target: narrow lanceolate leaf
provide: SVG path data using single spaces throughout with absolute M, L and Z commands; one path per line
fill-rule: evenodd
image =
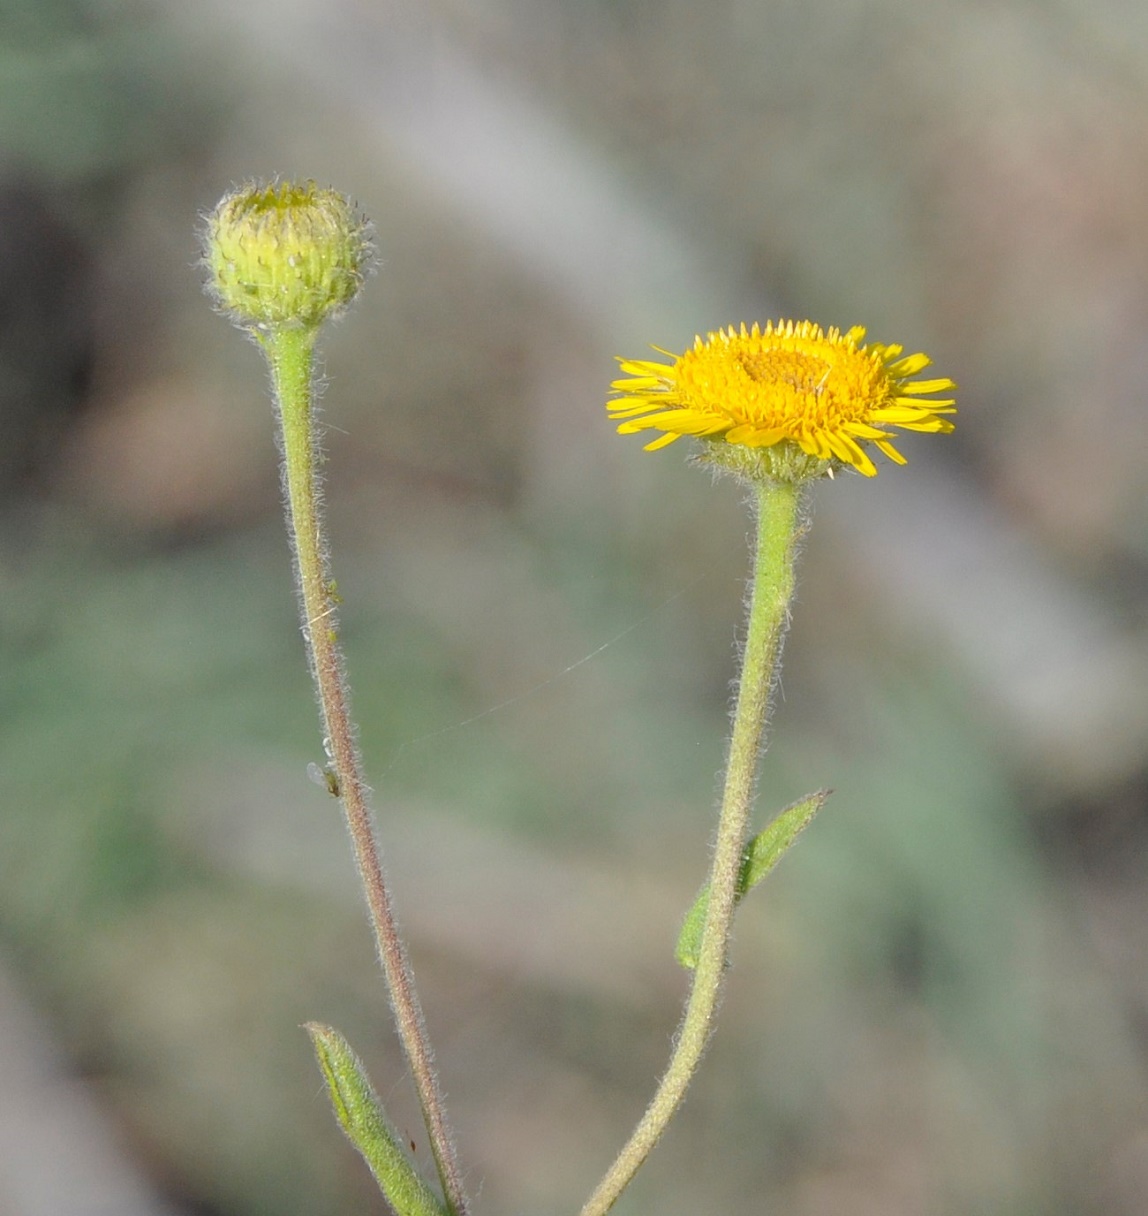
M 764 830 L 749 841 L 744 851 L 737 893 L 738 902 L 766 877 L 825 803 L 831 791 L 823 789 L 793 803 L 780 812 Z M 675 952 L 677 960 L 684 968 L 693 969 L 696 965 L 709 899 L 708 883 L 700 892 L 684 921 Z
M 335 1114 L 345 1133 L 367 1163 L 387 1200 L 398 1216 L 447 1216 L 447 1209 L 410 1163 L 359 1060 L 343 1037 L 334 1029 L 315 1023 L 307 1023 L 304 1028 L 311 1038 L 317 1059 L 326 1079 Z

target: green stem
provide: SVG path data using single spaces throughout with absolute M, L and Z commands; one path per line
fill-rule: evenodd
M 336 791 L 342 802 L 369 910 L 399 1036 L 409 1064 L 448 1208 L 456 1216 L 465 1216 L 468 1207 L 457 1159 L 433 1065 L 433 1056 L 406 951 L 397 927 L 373 829 L 373 820 L 349 707 L 349 694 L 337 637 L 336 598 L 329 573 L 318 505 L 312 387 L 314 329 L 281 327 L 257 334 L 269 361 L 280 415 L 284 485 L 289 508 L 304 637 L 325 728 L 325 744 Z
M 746 637 L 716 841 L 709 880 L 710 897 L 692 985 L 670 1062 L 651 1102 L 626 1145 L 582 1209 L 581 1216 L 605 1216 L 658 1141 L 682 1101 L 710 1038 L 724 973 L 758 763 L 791 599 L 801 489 L 791 483 L 763 482 L 756 483 L 757 539 Z

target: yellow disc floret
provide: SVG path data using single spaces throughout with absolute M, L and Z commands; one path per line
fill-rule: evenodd
M 303 183 L 251 183 L 225 196 L 209 216 L 204 234 L 204 263 L 209 272 L 208 288 L 220 308 L 241 325 L 261 329 L 283 326 L 315 328 L 350 304 L 359 290 L 373 253 L 367 224 L 349 200 L 335 191 Z
M 929 432 L 952 431 L 953 399 L 924 399 L 956 388 L 950 378 L 914 379 L 931 361 L 922 353 L 903 357 L 900 345 L 863 344 L 864 328 L 825 331 L 811 322 L 778 321 L 759 327 L 720 330 L 696 339 L 694 347 L 674 359 L 673 364 L 619 359 L 625 378 L 613 382 L 617 398 L 607 404 L 622 434 L 652 429 L 663 432 L 646 449 L 660 448 L 687 434 L 706 440 L 709 460 L 751 476 L 759 473 L 787 480 L 802 480 L 848 465 L 870 477 L 878 472 L 865 446 L 870 444 L 897 463 L 905 463 L 886 427 Z

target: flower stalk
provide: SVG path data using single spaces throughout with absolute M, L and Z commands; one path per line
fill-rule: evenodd
M 365 226 L 346 198 L 308 183 L 245 187 L 224 198 L 208 219 L 204 261 L 210 272 L 209 288 L 219 307 L 256 340 L 268 360 L 278 413 L 283 481 L 305 646 L 323 721 L 329 790 L 341 800 L 364 891 L 397 1030 L 413 1078 L 449 1216 L 466 1216 L 468 1204 L 433 1062 L 433 1054 L 404 943 L 400 937 L 374 831 L 337 630 L 337 597 L 330 574 L 319 504 L 313 374 L 315 341 L 323 321 L 345 309 L 357 294 L 372 250 Z M 388 1153 L 371 1165 L 391 1170 L 402 1189 L 409 1190 L 405 1171 L 385 1164 L 393 1155 Z
M 828 796 L 823 790 L 789 807 L 747 847 L 746 837 L 757 772 L 792 594 L 802 495 L 809 484 L 847 467 L 869 477 L 878 475 L 868 447 L 901 465 L 906 459 L 894 445 L 895 430 L 948 434 L 953 428 L 954 399 L 936 397 L 957 387 L 949 377 L 918 378 L 932 362 L 922 351 L 905 357 L 900 344 L 864 344 L 865 329 L 825 330 L 811 322 L 778 321 L 713 331 L 679 356 L 655 346 L 671 363 L 619 358 L 622 373 L 607 407 L 621 434 L 661 431 L 645 448 L 656 451 L 687 435 L 704 441 L 700 461 L 753 487 L 757 533 L 745 645 L 710 880 L 687 918 L 679 944 L 678 959 L 696 970 L 669 1066 L 636 1130 L 581 1211 L 581 1216 L 604 1216 L 634 1176 L 675 1113 L 698 1066 L 712 1030 L 726 964 L 733 915 L 739 897 L 777 860 Z M 705 909 L 699 941 L 695 919 Z
M 349 695 L 337 636 L 336 601 L 329 573 L 318 505 L 312 391 L 313 330 L 279 329 L 257 335 L 268 357 L 280 419 L 284 490 L 288 505 L 301 603 L 302 628 L 325 730 L 324 743 L 344 812 L 369 911 L 399 1036 L 410 1067 L 440 1180 L 452 1214 L 464 1216 L 468 1206 L 434 1068 L 433 1054 L 405 946 L 400 936 L 380 858 L 349 706 Z
M 757 528 L 745 642 L 717 833 L 709 879 L 709 900 L 691 987 L 669 1065 L 647 1109 L 625 1146 L 581 1210 L 581 1216 L 605 1216 L 660 1138 L 684 1098 L 712 1032 L 724 976 L 758 767 L 793 589 L 796 549 L 800 534 L 801 484 L 765 479 L 753 483 Z

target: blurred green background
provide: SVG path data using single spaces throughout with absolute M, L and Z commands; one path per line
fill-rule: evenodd
M 479 1214 L 575 1211 L 640 1112 L 666 1057 L 686 979 L 673 964 L 674 934 L 706 863 L 740 618 L 748 525 L 737 489 L 614 435 L 602 408 L 615 363 L 740 319 L 805 316 L 926 351 L 960 384 L 958 433 L 905 441 L 908 467 L 818 487 L 758 817 L 821 784 L 837 792 L 801 845 L 742 912 L 720 1032 L 681 1117 L 617 1210 L 626 1216 L 785 1212 L 787 1216 L 1133 1216 L 1148 1210 L 1148 515 L 1144 467 L 1148 441 L 1148 9 L 1127 0 L 971 3 L 620 0 L 247 0 L 5 0 L 0 28 L 0 1213 L 382 1214 L 370 1180 L 336 1130 L 300 1022 L 330 1021 L 353 1041 L 422 1162 L 429 1154 L 390 1029 L 338 812 L 305 771 L 322 752 L 295 619 L 265 376 L 257 351 L 209 310 L 196 265 L 199 216 L 232 184 L 253 176 L 313 177 L 354 195 L 376 226 L 381 263 L 360 304 L 325 340 L 329 512 L 357 710 L 386 853 Z M 62 1084 L 134 1179 L 133 1203 L 102 1207 L 55 1093 Z

